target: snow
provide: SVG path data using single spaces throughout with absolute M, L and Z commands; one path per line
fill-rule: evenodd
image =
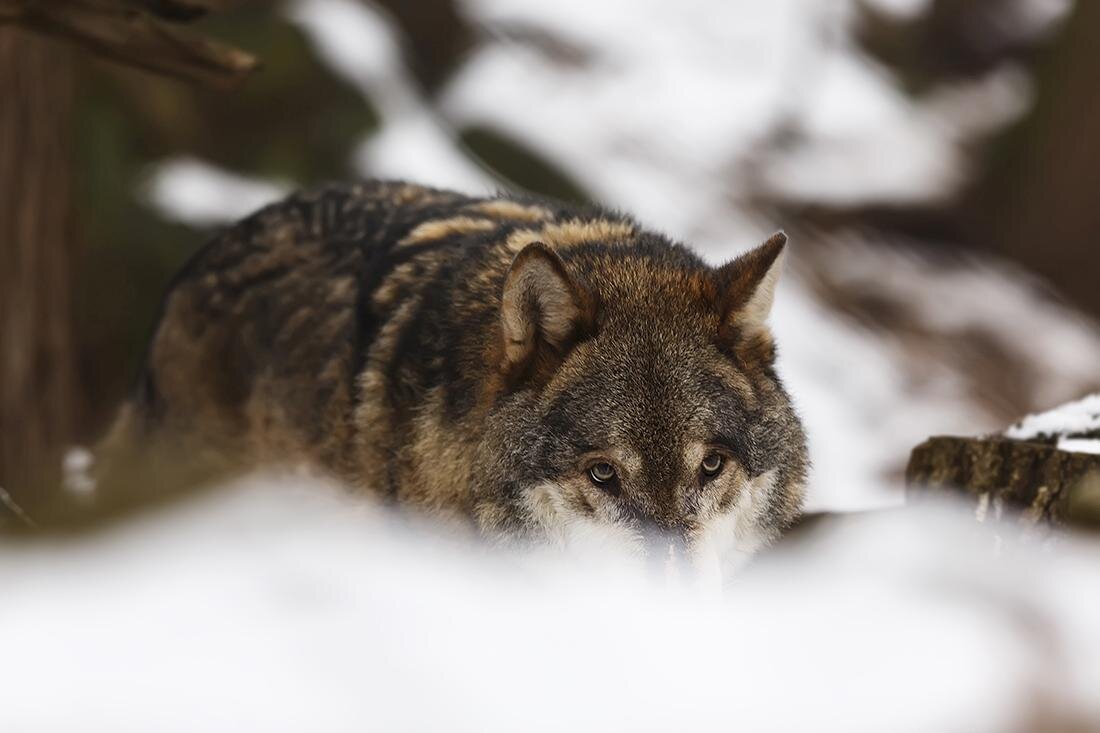
M 75 496 L 83 498 L 89 497 L 94 493 L 96 485 L 91 473 L 94 457 L 91 451 L 81 446 L 73 446 L 64 453 L 62 464 L 62 484 L 66 491 Z
M 356 155 L 357 167 L 367 177 L 406 179 L 433 186 L 461 190 L 472 195 L 492 193 L 499 185 L 460 151 L 455 135 L 441 121 L 423 98 L 402 60 L 393 24 L 383 13 L 351 0 L 297 0 L 288 6 L 288 17 L 299 24 L 331 67 L 366 94 L 380 117 L 380 132 L 366 140 Z
M 813 468 L 806 510 L 849 511 L 902 504 L 903 494 L 898 490 L 884 490 L 880 477 L 889 471 L 890 462 L 898 456 L 907 456 L 911 448 L 948 421 L 965 422 L 967 416 L 950 404 L 905 400 L 906 384 L 889 351 L 868 333 L 830 315 L 804 293 L 781 282 L 772 319 L 780 353 L 779 372 L 794 399 L 808 435 Z
M 1057 443 L 1057 448 L 1064 451 L 1071 452 L 1094 454 L 1100 455 L 1100 439 L 1060 438 Z
M 1049 438 L 1057 436 L 1073 436 L 1100 430 L 1100 392 L 1045 412 L 1028 416 L 1004 432 L 1007 437 L 1018 440 L 1028 440 L 1038 438 Z
M 918 242 L 900 242 L 894 248 L 850 232 L 821 239 L 829 255 L 812 260 L 815 278 L 826 272 L 831 285 L 853 298 L 891 303 L 897 311 L 905 313 L 911 326 L 926 331 L 945 343 L 963 343 L 981 338 L 992 347 L 1004 363 L 1002 369 L 1020 372 L 1018 391 L 1027 390 L 1030 403 L 1044 406 L 1073 398 L 1095 385 L 1098 375 L 1095 365 L 1100 363 L 1100 329 L 1086 317 L 1054 299 L 1024 272 L 985 257 L 956 262 L 930 256 L 935 250 Z M 928 344 L 922 344 L 920 353 L 898 351 L 897 363 L 918 364 L 926 371 L 939 360 L 946 362 L 956 355 L 949 352 L 938 356 Z M 936 388 L 943 391 L 943 401 L 967 404 L 967 385 L 951 386 L 942 379 Z M 955 367 L 960 377 L 970 380 L 982 378 L 973 365 L 964 362 Z M 969 432 L 997 430 L 1001 425 L 991 417 L 979 427 L 973 425 Z
M 727 167 L 765 136 L 785 104 L 785 94 L 797 71 L 792 53 L 807 54 L 816 47 L 814 19 L 829 9 L 791 0 L 752 4 L 699 0 L 683 3 L 565 0 L 552 4 L 506 0 L 481 0 L 465 3 L 472 16 L 490 27 L 509 24 L 535 26 L 591 53 L 593 59 L 585 66 L 554 65 L 533 50 L 501 42 L 479 48 L 445 91 L 442 109 L 458 124 L 486 124 L 524 142 L 564 167 L 602 200 L 629 208 L 642 219 L 677 236 L 688 238 L 699 219 L 713 213 L 712 195 L 724 196 L 739 179 Z
M 751 567 L 721 594 L 652 580 L 639 568 L 606 558 L 591 563 L 544 553 L 492 552 L 440 537 L 439 529 L 407 524 L 332 487 L 284 477 L 252 477 L 229 488 L 129 521 L 108 532 L 0 544 L 0 691 L 0 730 L 362 730 L 795 730 L 898 731 L 1019 729 L 1039 713 L 1100 725 L 1100 705 L 1091 686 L 1100 672 L 1100 639 L 1093 622 L 1100 612 L 1100 546 L 1070 537 L 1053 550 L 1020 543 L 1007 527 L 975 526 L 966 509 L 947 507 L 855 517 L 780 550 Z M 993 554 L 994 532 L 1006 538 L 999 556 Z
M 965 144 L 977 132 L 996 128 L 1018 117 L 1030 105 L 1030 84 L 1017 70 L 1004 69 L 977 81 L 936 92 L 916 103 L 897 90 L 888 74 L 852 52 L 826 56 L 817 72 L 821 79 L 801 100 L 800 130 L 807 138 L 774 155 L 764 173 L 765 191 L 783 198 L 845 204 L 880 202 L 918 202 L 947 198 L 966 182 Z
M 207 162 L 189 156 L 181 156 L 164 161 L 155 166 L 146 183 L 143 195 L 158 210 L 171 219 L 201 226 L 220 224 L 242 218 L 262 207 L 285 197 L 292 189 L 288 183 L 253 179 L 223 170 Z

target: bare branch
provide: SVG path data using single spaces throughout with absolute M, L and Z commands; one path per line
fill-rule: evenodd
M 37 529 L 38 525 L 14 500 L 7 491 L 0 487 L 0 503 L 4 506 L 16 517 L 28 527 L 32 529 Z
M 0 0 L 0 24 L 15 23 L 33 31 L 61 38 L 82 46 L 97 54 L 118 62 L 166 75 L 223 88 L 233 87 L 259 66 L 258 60 L 250 54 L 178 27 L 177 23 L 155 17 L 147 11 L 151 6 L 160 16 L 192 19 L 209 9 L 218 9 L 227 4 L 226 0 L 189 0 L 185 2 L 117 0 L 53 0 L 49 2 L 29 2 L 25 0 Z

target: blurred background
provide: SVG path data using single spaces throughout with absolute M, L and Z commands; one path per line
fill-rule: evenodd
M 132 379 L 173 272 L 220 227 L 298 187 L 357 177 L 401 178 L 478 194 L 507 188 L 616 206 L 722 262 L 783 227 L 794 243 L 774 318 L 783 373 L 809 429 L 815 467 L 810 508 L 851 509 L 895 504 L 910 448 L 931 434 L 969 434 L 1001 428 L 1024 414 L 1100 389 L 1100 204 L 1100 53 L 1100 3 L 1062 0 L 555 0 L 295 0 L 280 3 L 215 0 L 65 0 L 52 17 L 26 18 L 20 0 L 0 1 L 0 483 L 21 502 L 54 485 L 68 446 L 95 443 Z M 165 61 L 133 39 L 149 29 L 195 38 Z M 218 63 L 210 63 L 208 42 L 227 44 Z

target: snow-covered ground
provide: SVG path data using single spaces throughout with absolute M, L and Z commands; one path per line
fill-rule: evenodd
M 1100 728 L 1100 632 L 1100 545 L 1070 538 L 1046 544 L 1020 539 L 1010 526 L 978 525 L 968 511 L 947 506 L 853 518 L 777 551 L 746 571 L 724 596 L 689 586 L 665 585 L 625 560 L 489 552 L 395 520 L 330 486 L 267 477 L 252 479 L 94 535 L 0 542 L 0 731 L 430 731 L 761 730 L 926 731 L 1086 730 Z

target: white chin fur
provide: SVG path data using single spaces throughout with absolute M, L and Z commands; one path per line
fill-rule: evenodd
M 730 510 L 707 523 L 696 537 L 689 558 L 694 577 L 693 581 L 704 587 L 720 587 L 760 549 L 771 541 L 771 536 L 761 531 L 758 521 L 774 482 L 775 474 L 773 470 L 749 481 Z M 645 557 L 645 543 L 637 532 L 609 520 L 578 514 L 562 500 L 562 487 L 547 481 L 529 492 L 527 506 L 530 515 L 551 542 L 567 552 L 590 559 L 637 561 Z
M 616 523 L 578 514 L 562 501 L 562 488 L 550 481 L 538 486 L 528 494 L 528 510 L 532 518 L 543 530 L 550 541 L 569 552 L 585 556 L 636 559 L 645 554 L 641 537 L 635 532 Z
M 774 484 L 775 474 L 774 469 L 748 481 L 733 506 L 728 512 L 709 521 L 702 529 L 695 542 L 693 563 L 699 571 L 717 582 L 728 579 L 742 567 L 760 549 L 768 544 L 773 538 L 767 532 L 762 532 L 758 520 L 766 505 L 766 499 Z

